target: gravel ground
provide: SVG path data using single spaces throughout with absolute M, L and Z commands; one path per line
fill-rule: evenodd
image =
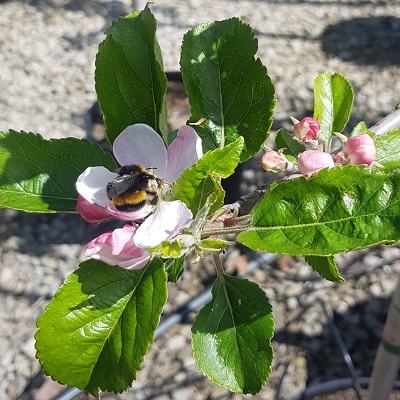
M 158 22 L 160 44 L 163 51 L 166 71 L 178 70 L 180 42 L 184 33 L 201 22 L 238 16 L 252 25 L 259 40 L 259 53 L 275 85 L 278 102 L 273 128 L 290 127 L 289 114 L 299 118 L 311 114 L 313 101 L 312 82 L 321 71 L 336 71 L 345 75 L 354 86 L 355 102 L 350 126 L 363 119 L 369 126 L 389 113 L 400 100 L 400 3 L 396 0 L 290 0 L 242 1 L 178 0 L 172 3 L 161 0 L 151 6 Z M 378 247 L 372 249 L 338 256 L 336 260 L 348 282 L 339 286 L 317 279 L 302 259 L 282 257 L 272 264 L 262 265 L 248 277 L 261 284 L 273 303 L 277 328 L 274 340 L 275 360 L 270 380 L 256 399 L 289 399 L 312 383 L 349 376 L 329 326 L 333 320 L 341 333 L 360 376 L 368 376 L 388 306 L 400 269 L 400 246 Z M 115 17 L 133 10 L 131 1 L 80 0 L 13 1 L 1 0 L 0 8 L 0 130 L 16 129 L 38 132 L 47 138 L 69 136 L 86 137 L 91 129 L 88 111 L 96 100 L 93 81 L 95 53 L 104 31 Z M 83 258 L 83 245 L 97 233 L 98 228 L 90 226 L 74 215 L 39 215 L 1 209 L 0 286 L 0 323 L 3 328 L 0 334 L 0 400 L 14 400 L 20 398 L 46 400 L 62 389 L 44 378 L 34 355 L 35 321 L 63 280 Z M 131 393 L 104 398 L 133 399 L 236 399 L 250 397 L 230 394 L 202 377 L 191 356 L 190 329 L 194 314 L 189 314 L 184 322 L 171 329 L 153 344 Z M 213 269 L 206 259 L 198 264 L 188 264 L 186 272 L 177 285 L 170 285 L 170 299 L 164 311 L 167 315 L 204 290 L 213 280 Z M 226 269 L 231 272 L 245 269 L 247 260 L 256 256 L 241 249 L 232 249 L 226 256 Z M 266 182 L 255 160 L 247 164 L 241 189 L 245 191 Z

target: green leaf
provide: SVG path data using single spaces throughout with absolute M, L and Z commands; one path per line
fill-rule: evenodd
M 162 259 L 162 260 L 164 264 L 166 273 L 167 273 L 169 283 L 170 282 L 177 282 L 184 270 L 184 257 L 179 257 L 181 258 L 174 258 Z
M 284 130 L 283 129 L 279 129 L 276 135 L 275 144 L 278 150 L 283 148 L 287 148 L 283 153 L 287 156 L 293 157 L 297 163 L 298 154 L 306 150 L 305 146 L 295 140 L 293 140 L 293 136 Z
M 166 142 L 167 147 L 176 139 L 178 132 L 179 129 L 174 129 L 176 130 L 170 131 L 167 133 Z
M 367 134 L 373 138 L 375 138 L 376 134 L 368 129 L 365 123 L 366 122 L 361 121 L 354 127 L 350 134 L 350 137 L 355 136 L 366 133 Z
M 60 383 L 86 390 L 96 396 L 99 391 L 110 391 L 119 393 L 129 388 L 141 365 L 144 356 L 154 338 L 154 333 L 159 321 L 163 306 L 167 298 L 166 275 L 161 261 L 156 259 L 140 270 L 127 270 L 98 261 L 91 260 L 83 262 L 77 270 L 68 277 L 47 307 L 45 312 L 38 320 L 37 325 L 39 329 L 35 337 L 36 341 L 37 356 L 45 373 Z
M 376 151 L 377 151 L 375 161 L 380 164 L 384 166 L 388 171 L 392 171 L 396 169 L 400 168 L 400 128 L 389 132 L 383 135 L 377 137 L 375 141 Z
M 75 184 L 79 175 L 89 166 L 104 166 L 111 170 L 116 170 L 116 165 L 111 155 L 107 153 L 98 145 L 83 139 L 71 138 L 44 140 L 39 134 L 23 132 L 18 132 L 10 130 L 10 132 L 0 132 L 0 206 L 33 212 L 74 212 L 77 202 L 77 195 Z
M 322 170 L 311 178 L 301 177 L 286 182 L 282 182 L 271 187 L 253 209 L 252 213 L 253 221 L 248 231 L 240 233 L 237 240 L 251 248 L 280 254 L 328 256 L 341 252 L 364 248 L 379 243 L 392 243 L 400 241 L 400 173 L 391 174 L 375 169 L 369 169 L 364 166 L 346 166 Z
M 173 187 L 173 193 L 176 199 L 183 201 L 193 213 L 195 216 L 202 207 L 210 195 L 218 193 L 218 198 L 211 207 L 210 214 L 220 207 L 223 204 L 224 192 L 219 182 L 219 178 L 226 178 L 233 173 L 240 160 L 241 152 L 243 148 L 243 138 L 239 136 L 236 141 L 221 149 L 216 149 L 207 153 L 190 168 L 184 171 Z
M 274 327 L 273 316 L 271 306 L 263 290 L 253 282 L 233 277 L 223 276 L 223 280 L 217 278 L 212 291 L 213 298 L 199 313 L 192 328 L 192 341 L 194 356 L 201 371 L 213 382 L 227 389 L 236 393 L 254 394 L 259 392 L 270 374 L 273 352 L 270 341 L 273 335 Z
M 324 257 L 318 256 L 306 256 L 305 259 L 308 264 L 319 274 L 324 278 L 330 281 L 338 283 L 342 283 L 345 281 L 340 275 L 335 263 L 335 260 L 333 256 Z
M 235 18 L 227 20 L 203 24 L 188 32 L 184 37 L 180 62 L 183 78 L 188 95 L 192 113 L 191 121 L 196 122 L 205 117 L 221 130 L 216 140 L 220 147 L 233 142 L 241 135 L 246 140 L 241 157 L 242 161 L 247 159 L 260 150 L 262 145 L 268 137 L 272 121 L 272 115 L 275 104 L 274 89 L 266 69 L 262 64 L 259 58 L 255 58 L 258 45 L 250 26 Z
M 321 133 L 319 137 L 320 141 L 327 143 L 333 138 L 333 132 L 342 132 L 349 119 L 354 97 L 352 86 L 340 73 L 333 73 L 326 72 L 317 77 L 314 84 L 314 118 L 319 121 L 321 128 Z
M 113 22 L 112 26 L 107 32 L 107 37 L 100 45 L 96 60 L 95 82 L 99 102 L 104 116 L 107 137 L 111 144 L 115 139 L 127 126 L 137 123 L 143 123 L 152 127 L 165 137 L 166 133 L 166 90 L 167 80 L 163 70 L 163 64 L 160 49 L 156 37 L 156 20 L 147 5 L 144 10 L 121 18 Z
M 203 153 L 206 153 L 208 151 L 216 149 L 221 147 L 222 139 L 222 127 L 218 126 L 211 120 L 207 120 L 199 125 L 191 125 L 196 130 L 197 134 L 201 137 L 202 143 Z
M 200 125 L 194 124 L 190 125 L 196 132 L 202 140 L 202 146 L 203 154 L 211 150 L 219 148 L 221 143 L 220 139 L 221 137 L 221 128 L 214 125 L 212 121 L 205 121 Z M 170 145 L 177 135 L 178 129 L 168 132 L 167 137 L 167 144 Z

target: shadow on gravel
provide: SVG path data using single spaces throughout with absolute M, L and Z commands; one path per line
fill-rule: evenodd
M 124 221 L 112 220 L 103 222 L 100 224 L 90 224 L 84 221 L 81 216 L 76 214 L 60 213 L 47 214 L 43 213 L 28 213 L 20 211 L 5 209 L 0 209 L 0 217 L 2 221 L 0 228 L 0 235 L 3 245 L 3 250 L 9 248 L 18 249 L 18 252 L 35 256 L 41 256 L 54 253 L 53 245 L 64 245 L 79 244 L 86 245 L 86 243 L 102 233 L 112 230 L 123 225 Z
M 320 7 L 325 7 L 330 6 L 335 7 L 339 6 L 352 7 L 358 7 L 371 5 L 376 6 L 384 6 L 388 4 L 386 0 L 377 1 L 367 0 L 361 0 L 357 1 L 351 0 L 318 0 L 252 0 L 256 3 L 280 4 L 285 5 L 290 5 L 303 4 L 314 5 Z M 242 0 L 234 0 L 237 2 Z
M 390 298 L 369 298 L 367 301 L 355 304 L 342 314 L 334 313 L 333 318 L 327 322 L 321 308 L 321 322 L 324 326 L 323 331 L 320 335 L 307 335 L 301 332 L 294 331 L 291 326 L 294 320 L 284 328 L 276 332 L 273 340 L 283 344 L 304 348 L 307 365 L 308 385 L 310 384 L 343 378 L 350 378 L 351 376 L 345 362 L 344 357 L 334 336 L 332 325 L 336 327 L 352 360 L 359 377 L 370 376 L 374 359 L 380 340 L 390 301 Z M 303 313 L 308 311 L 304 309 Z
M 368 65 L 381 67 L 393 65 L 400 65 L 400 18 L 388 16 L 379 16 L 381 17 L 355 18 L 340 22 L 334 25 L 328 26 L 321 37 L 323 51 L 327 54 L 338 58 L 346 62 L 350 62 L 359 65 Z
M 102 3 L 97 1 L 67 0 L 23 0 L 19 2 L 36 8 L 41 11 L 50 11 L 53 9 L 57 9 L 62 8 L 69 11 L 78 12 L 83 12 L 88 15 L 100 15 L 115 18 L 133 11 L 134 10 L 127 10 L 125 4 L 121 1 L 115 0 Z M 16 0 L 0 0 L 0 4 L 13 2 Z

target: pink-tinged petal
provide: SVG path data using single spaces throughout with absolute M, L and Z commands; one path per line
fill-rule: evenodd
M 122 228 L 104 233 L 87 244 L 87 248 L 85 254 L 88 257 L 100 260 L 110 265 L 116 265 L 126 269 L 136 269 L 141 268 L 147 264 L 151 256 L 149 252 L 136 246 L 133 239 L 135 235 L 137 228 L 136 226 L 126 225 Z
M 298 158 L 298 166 L 300 173 L 308 177 L 316 173 L 325 168 L 329 168 L 334 167 L 334 162 L 332 156 L 328 153 L 317 150 L 308 150 L 301 153 Z
M 139 220 L 144 218 L 152 212 L 153 208 L 154 207 L 148 204 L 136 211 L 130 212 L 123 212 L 117 209 L 111 201 L 106 207 L 106 209 L 108 213 L 116 218 L 127 221 L 132 221 Z
M 102 245 L 106 243 L 109 236 L 112 232 L 110 231 L 111 232 L 107 232 L 100 235 L 96 238 L 91 241 L 87 244 L 87 249 L 91 250 L 96 248 L 96 246 L 98 246 Z
M 115 140 L 113 146 L 114 155 L 119 163 L 123 165 L 137 164 L 147 168 L 155 167 L 153 172 L 157 177 L 165 179 L 164 178 L 167 166 L 167 154 L 164 142 L 160 135 L 155 130 L 149 126 L 144 124 L 136 124 L 127 127 Z
M 77 201 L 76 211 L 88 222 L 101 222 L 112 217 L 110 215 L 105 208 L 100 206 L 97 204 L 93 204 L 89 202 L 80 195 L 79 194 Z
M 166 175 L 164 178 L 167 182 L 171 183 L 175 181 L 179 178 L 183 171 L 189 168 L 203 156 L 202 145 L 202 141 L 193 128 L 189 126 L 182 126 L 178 131 L 177 137 L 173 141 L 167 148 L 168 157 L 167 170 Z
M 115 229 L 112 234 L 108 243 L 112 247 L 112 251 L 114 255 L 122 254 L 123 255 L 128 255 L 132 257 L 136 257 L 140 254 L 142 249 L 136 247 L 133 239 L 135 234 L 137 230 L 137 226 L 129 225 L 125 225 L 123 228 Z
M 192 213 L 183 202 L 176 200 L 177 201 L 167 202 L 162 201 L 154 214 L 150 215 L 140 226 L 137 231 L 134 239 L 136 246 L 143 248 L 150 248 L 159 245 L 162 241 L 170 239 L 177 235 L 180 230 L 189 225 L 193 217 Z
M 110 201 L 108 197 L 106 191 L 106 185 L 119 175 L 118 174 L 111 172 L 103 166 L 88 167 L 77 179 L 76 187 L 78 192 L 84 199 L 90 203 L 99 205 L 105 207 Z
M 91 258 L 95 259 L 100 260 L 110 265 L 116 265 L 116 261 L 114 256 L 112 253 L 112 248 L 106 243 L 108 239 L 112 234 L 112 231 L 104 233 L 87 244 L 87 247 L 85 252 L 85 256 Z
M 142 268 L 149 262 L 151 255 L 147 250 L 142 249 L 143 251 L 141 256 L 136 258 L 125 261 L 122 261 L 117 264 L 120 267 L 124 269 L 131 270 L 138 269 Z

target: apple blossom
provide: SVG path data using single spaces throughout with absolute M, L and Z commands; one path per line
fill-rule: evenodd
M 334 162 L 332 156 L 328 153 L 317 150 L 308 150 L 301 153 L 298 158 L 298 166 L 300 173 L 308 177 L 318 172 L 322 169 L 327 168 L 334 167 Z
M 270 150 L 265 153 L 261 158 L 260 162 L 261 166 L 264 170 L 269 172 L 276 173 L 284 171 L 286 169 L 288 162 L 285 156 L 276 151 Z
M 375 146 L 374 141 L 368 134 L 361 134 L 356 136 L 350 137 L 344 144 L 343 148 L 343 152 L 345 160 L 348 164 L 359 165 L 363 164 L 370 165 L 374 161 L 376 154 L 376 150 Z
M 178 131 L 177 136 L 166 149 L 163 140 L 157 132 L 149 126 L 144 124 L 136 124 L 127 127 L 115 140 L 113 146 L 114 155 L 121 166 L 136 164 L 148 168 L 154 168 L 153 175 L 169 183 L 176 181 L 184 170 L 192 166 L 196 161 L 202 157 L 202 148 L 201 139 L 191 126 L 182 126 Z M 154 209 L 154 205 L 148 204 L 136 211 L 124 212 L 117 209 L 107 194 L 107 184 L 120 175 L 101 166 L 88 167 L 79 177 L 76 184 L 77 190 L 81 198 L 76 210 L 87 220 L 93 220 L 92 214 L 99 217 L 103 213 L 104 219 L 115 217 L 125 220 L 140 220 L 149 215 Z M 100 212 L 99 206 L 104 212 Z M 94 219 L 98 221 L 102 219 Z
M 177 200 L 169 202 L 161 202 L 155 213 L 146 219 L 140 226 L 135 225 L 126 225 L 122 228 L 102 234 L 87 244 L 85 255 L 88 257 L 100 260 L 110 265 L 117 265 L 126 269 L 136 269 L 144 267 L 150 259 L 150 252 L 145 249 L 159 245 L 163 241 L 174 238 L 184 228 L 189 226 L 193 218 L 192 212 L 186 206 L 183 202 Z
M 122 228 L 117 229 L 102 234 L 87 244 L 85 256 L 102 261 L 110 265 L 117 265 L 125 269 L 136 269 L 144 267 L 150 259 L 151 254 L 146 250 L 136 246 L 133 239 L 137 231 L 137 226 L 130 225 L 126 225 Z
M 319 122 L 315 119 L 310 117 L 305 117 L 294 125 L 294 130 L 295 138 L 299 141 L 304 143 L 310 141 L 315 140 L 318 138 L 320 131 L 320 126 Z

